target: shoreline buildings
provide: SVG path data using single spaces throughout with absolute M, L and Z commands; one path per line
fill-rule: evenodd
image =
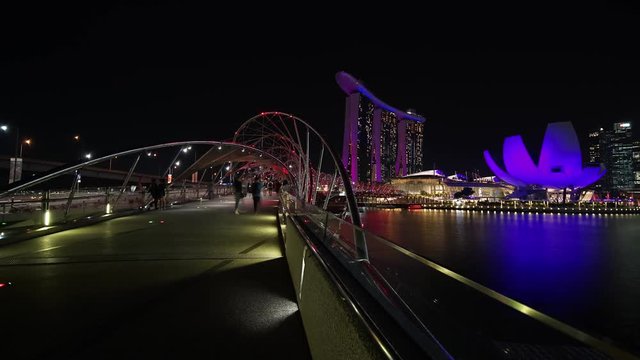
M 613 124 L 613 128 L 605 130 L 603 127 L 596 131 L 590 132 L 587 139 L 588 143 L 587 156 L 585 160 L 592 164 L 603 164 L 607 170 L 607 173 L 602 180 L 595 184 L 594 189 L 603 193 L 620 191 L 632 194 L 640 194 L 640 141 L 633 141 L 632 130 L 633 127 L 631 122 L 619 122 Z
M 336 76 L 337 83 L 347 95 L 346 102 L 345 125 L 342 154 L 342 160 L 346 169 L 350 174 L 352 182 L 368 183 L 387 182 L 392 178 L 404 176 L 422 171 L 424 124 L 425 118 L 419 115 L 413 110 L 402 111 L 388 105 L 376 97 L 360 82 L 346 72 L 339 72 Z
M 447 200 L 454 199 L 455 193 L 464 191 L 467 188 L 471 189 L 474 200 L 495 201 L 499 201 L 505 198 L 514 191 L 515 186 L 499 181 L 494 177 L 477 178 L 471 181 L 463 180 L 457 180 L 455 175 L 447 177 L 441 170 L 429 170 L 411 174 L 400 178 L 395 178 L 390 181 L 393 188 L 404 192 L 409 195 L 419 195 L 426 196 L 436 200 Z

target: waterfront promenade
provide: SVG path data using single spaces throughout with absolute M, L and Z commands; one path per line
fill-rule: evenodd
M 250 213 L 250 198 L 243 199 L 242 215 L 233 215 L 233 202 L 229 196 L 215 200 L 190 203 L 162 211 L 151 211 L 32 239 L 0 247 L 0 293 L 2 321 L 3 358 L 92 358 L 286 358 L 304 359 L 310 356 L 286 261 L 282 253 L 276 225 L 275 200 L 266 198 L 259 214 Z

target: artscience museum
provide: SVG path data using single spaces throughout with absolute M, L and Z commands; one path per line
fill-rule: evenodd
M 484 157 L 487 164 L 493 173 L 502 180 L 519 188 L 536 187 L 550 189 L 577 189 L 587 187 L 600 179 L 605 173 L 605 169 L 601 167 L 583 167 L 581 150 L 576 132 L 570 122 L 548 123 L 538 161 L 534 162 L 525 145 L 521 136 L 517 135 L 505 138 L 503 145 L 503 155 L 504 169 L 496 162 L 488 150 L 484 150 Z

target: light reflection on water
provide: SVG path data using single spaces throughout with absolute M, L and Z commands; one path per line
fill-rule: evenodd
M 640 215 L 584 215 L 500 213 L 435 210 L 408 211 L 367 209 L 363 217 L 366 229 L 389 239 L 425 257 L 486 286 L 566 322 L 597 335 L 611 337 L 636 349 L 640 348 L 640 281 Z

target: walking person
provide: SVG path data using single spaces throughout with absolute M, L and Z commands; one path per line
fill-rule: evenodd
M 261 199 L 261 196 L 263 188 L 263 184 L 259 175 L 257 176 L 256 176 L 254 181 L 252 184 L 252 194 L 254 205 L 254 213 L 256 213 Z
M 238 177 L 234 180 L 233 184 L 235 200 L 235 206 L 234 213 L 239 216 L 239 203 L 242 198 L 244 198 L 245 194 L 243 190 L 243 186 L 242 179 Z
M 153 206 L 157 211 L 158 207 L 159 193 L 158 191 L 159 187 L 157 181 L 157 179 L 153 179 L 148 189 L 148 191 L 151 196 L 153 200 Z
M 166 208 L 166 187 L 167 189 L 166 183 L 164 178 L 161 178 L 157 189 L 158 197 L 160 205 L 160 209 L 163 210 Z
M 281 185 L 280 181 L 278 180 L 276 180 L 274 184 L 274 189 L 277 195 L 278 194 L 280 193 Z

